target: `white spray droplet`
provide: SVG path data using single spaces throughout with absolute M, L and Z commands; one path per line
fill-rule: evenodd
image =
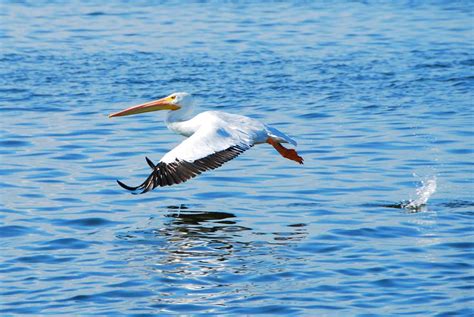
M 422 206 L 426 205 L 426 204 L 431 196 L 435 193 L 437 186 L 437 181 L 435 176 L 433 176 L 433 177 L 424 181 L 422 181 L 422 186 L 416 189 L 417 198 L 415 199 L 410 201 L 406 206 L 406 208 L 411 209 L 417 210 L 418 209 Z

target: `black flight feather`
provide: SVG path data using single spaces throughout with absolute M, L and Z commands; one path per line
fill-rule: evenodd
M 192 162 L 176 159 L 176 161 L 169 163 L 160 162 L 155 165 L 150 159 L 146 157 L 146 161 L 153 171 L 141 185 L 134 187 L 129 186 L 117 180 L 117 182 L 121 187 L 130 191 L 142 190 L 140 193 L 145 193 L 157 187 L 170 186 L 184 182 L 200 174 L 205 171 L 214 169 L 219 167 L 226 162 L 231 160 L 250 148 L 252 146 L 244 145 L 235 145 L 221 151 L 216 152 L 205 157 Z

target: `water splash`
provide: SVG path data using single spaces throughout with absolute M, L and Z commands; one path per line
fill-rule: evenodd
M 413 200 L 409 200 L 403 207 L 410 210 L 414 211 L 418 211 L 424 206 L 425 206 L 429 199 L 436 191 L 437 186 L 437 182 L 436 175 L 432 177 L 421 181 L 421 187 L 417 188 L 416 191 L 417 198 Z
M 418 212 L 423 210 L 427 203 L 430 197 L 435 193 L 437 186 L 437 180 L 435 175 L 431 177 L 421 181 L 421 186 L 416 189 L 416 199 L 405 200 L 395 204 L 391 204 L 383 205 L 384 207 L 402 209 L 406 209 L 412 212 Z M 416 173 L 413 175 L 417 177 Z

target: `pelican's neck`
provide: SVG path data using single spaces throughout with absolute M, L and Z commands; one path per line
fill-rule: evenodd
M 189 123 L 189 120 L 193 118 L 193 113 L 192 109 L 186 109 L 181 108 L 181 109 L 168 112 L 166 118 L 166 124 L 169 129 L 181 135 L 188 136 L 192 135 L 195 131 L 195 127 Z
M 166 119 L 166 123 L 171 123 L 187 121 L 193 117 L 193 112 L 191 108 L 187 108 L 185 109 L 181 108 L 181 109 L 169 111 L 167 114 Z

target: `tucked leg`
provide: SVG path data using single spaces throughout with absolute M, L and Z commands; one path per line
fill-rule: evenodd
M 267 143 L 271 145 L 277 150 L 279 154 L 285 158 L 295 161 L 300 164 L 303 164 L 303 158 L 299 156 L 297 152 L 293 149 L 290 149 L 286 148 L 280 143 L 274 139 L 270 137 L 267 139 Z

